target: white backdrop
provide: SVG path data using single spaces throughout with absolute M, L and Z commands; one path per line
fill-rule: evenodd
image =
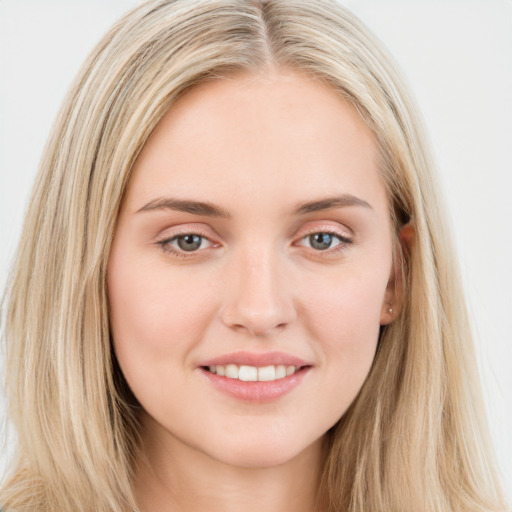
M 451 211 L 463 274 L 478 337 L 478 351 L 493 436 L 508 495 L 512 497 L 512 294 L 512 101 L 512 0 L 341 0 L 367 23 L 389 48 L 404 70 L 416 95 L 430 131 Z M 9 262 L 16 244 L 28 195 L 42 149 L 57 109 L 75 73 L 94 44 L 118 17 L 139 2 L 132 0 L 0 0 L 0 289 L 4 287 Z M 0 475 L 5 466 L 6 454 L 0 443 Z M 0 419 L 5 415 L 0 401 Z

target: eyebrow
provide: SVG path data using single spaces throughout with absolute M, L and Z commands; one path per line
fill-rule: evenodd
M 138 210 L 137 213 L 145 211 L 162 210 L 171 210 L 211 217 L 229 218 L 231 217 L 230 213 L 223 209 L 208 202 L 189 200 L 184 200 L 166 197 L 164 198 L 158 198 L 148 203 Z
M 345 194 L 340 196 L 325 198 L 297 205 L 294 213 L 297 215 L 303 215 L 309 213 L 344 207 L 355 206 L 359 206 L 372 209 L 371 205 L 366 201 L 351 194 Z
M 222 208 L 208 202 L 163 197 L 151 201 L 138 210 L 137 213 L 158 210 L 171 210 L 184 212 L 202 216 L 223 218 L 230 219 L 232 214 Z M 297 205 L 293 213 L 296 215 L 302 215 L 315 212 L 344 207 L 355 206 L 359 206 L 372 209 L 371 205 L 362 199 L 350 194 L 345 194 L 340 196 L 330 197 L 304 203 Z

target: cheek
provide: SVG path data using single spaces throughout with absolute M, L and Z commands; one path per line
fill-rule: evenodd
M 328 291 L 322 291 L 317 288 L 312 288 L 308 304 L 308 310 L 304 315 L 309 333 L 317 342 L 318 355 L 324 369 L 322 385 L 324 399 L 330 403 L 326 408 L 335 411 L 332 418 L 337 419 L 344 413 L 359 391 L 370 370 L 374 358 L 379 336 L 381 308 L 387 283 L 387 276 L 383 274 L 367 272 L 341 274 L 335 279 L 330 280 Z
M 138 262 L 117 259 L 115 253 L 111 259 L 108 281 L 111 326 L 116 354 L 127 379 L 131 375 L 157 372 L 160 366 L 164 373 L 169 371 L 169 364 L 183 364 L 189 351 L 200 341 L 201 335 L 213 312 L 212 298 L 208 292 L 210 288 L 198 287 L 197 281 L 179 273 L 168 271 L 154 265 L 143 266 Z
M 321 422 L 323 430 L 326 431 L 337 423 L 344 415 L 359 393 L 370 371 L 375 355 L 379 332 L 379 318 L 376 305 L 368 302 L 369 297 L 360 290 L 353 291 L 346 289 L 326 298 L 325 302 L 319 300 L 317 320 L 311 330 L 318 343 L 317 347 L 320 373 L 314 395 L 315 397 L 312 414 Z
M 377 275 L 373 275 L 365 274 L 350 274 L 345 277 L 341 275 L 329 281 L 329 286 L 322 289 L 315 288 L 311 290 L 308 306 L 310 311 L 311 327 L 316 331 L 318 339 L 321 339 L 335 347 L 341 344 L 349 348 L 354 344 L 354 348 L 360 348 L 361 343 L 372 342 L 379 332 L 381 310 L 387 283 L 387 279 Z

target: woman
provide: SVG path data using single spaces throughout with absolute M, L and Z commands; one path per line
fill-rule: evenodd
M 18 456 L 0 494 L 4 510 L 252 510 L 395 511 L 505 510 L 488 445 L 468 324 L 444 217 L 433 182 L 433 166 L 422 136 L 421 122 L 391 60 L 356 19 L 332 1 L 246 1 L 160 2 L 146 2 L 119 22 L 92 53 L 63 105 L 42 162 L 6 298 L 5 327 L 9 412 L 19 436 Z

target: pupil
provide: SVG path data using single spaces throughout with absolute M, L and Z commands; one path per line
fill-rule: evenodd
M 323 250 L 327 249 L 331 246 L 332 242 L 332 236 L 328 233 L 316 233 L 309 236 L 310 243 L 312 247 L 319 250 Z
M 182 250 L 187 251 L 192 251 L 196 250 L 200 247 L 201 243 L 201 237 L 197 235 L 192 234 L 186 235 L 178 237 L 177 242 L 178 240 L 178 245 Z

